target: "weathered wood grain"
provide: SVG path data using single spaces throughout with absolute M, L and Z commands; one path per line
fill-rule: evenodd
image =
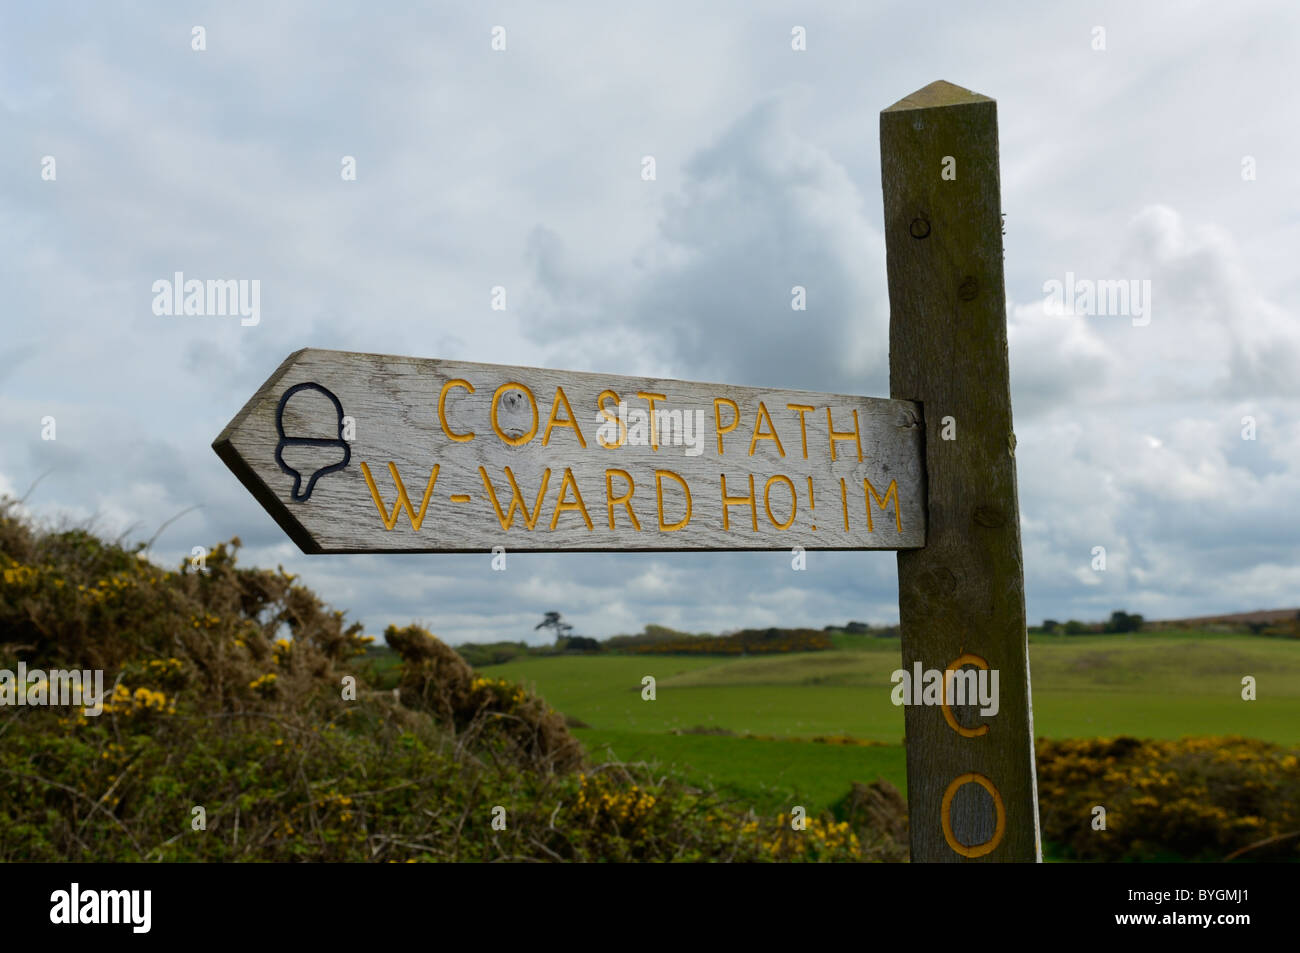
M 483 552 L 495 546 L 521 551 L 756 550 L 899 549 L 925 545 L 920 413 L 907 401 L 308 349 L 292 354 L 216 439 L 213 448 L 305 552 Z M 656 415 L 654 429 L 645 420 L 645 444 L 637 444 L 637 412 L 649 413 L 652 398 Z M 393 470 L 404 486 L 415 520 L 403 509 L 391 520 L 398 497 Z M 349 442 L 340 437 L 340 416 L 351 418 L 356 431 Z M 511 476 L 520 490 L 523 508 L 512 510 Z M 618 424 L 618 399 L 626 404 L 623 428 Z M 282 400 L 283 437 L 275 423 Z M 434 476 L 422 521 L 420 507 Z
M 981 717 L 969 706 L 947 718 L 941 707 L 914 705 L 905 710 L 912 859 L 919 861 L 1036 861 L 1040 856 L 1023 583 L 1007 349 L 996 107 L 994 100 L 939 81 L 881 112 L 880 131 L 890 307 L 891 397 L 921 402 L 924 412 L 928 523 L 925 549 L 898 553 L 903 668 L 945 669 L 964 654 L 974 655 L 999 673 L 1000 711 Z M 941 177 L 946 156 L 955 160 L 955 180 Z M 1004 820 L 998 832 L 999 799 Z

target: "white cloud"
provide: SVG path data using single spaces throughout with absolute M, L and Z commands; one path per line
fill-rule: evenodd
M 1293 602 L 1300 530 L 1300 327 L 1294 308 L 1297 199 L 1286 171 L 1300 135 L 1258 91 L 1286 87 L 1299 11 L 1258 2 L 1171 18 L 1161 8 L 1103 3 L 1108 51 L 1091 51 L 1089 22 L 1038 3 L 944 15 L 901 2 L 865 13 L 817 3 L 803 12 L 810 49 L 792 53 L 786 12 L 759 4 L 742 15 L 671 3 L 641 10 L 584 5 L 545 12 L 506 7 L 510 51 L 491 53 L 485 20 L 471 9 L 375 13 L 365 6 L 223 7 L 208 14 L 208 52 L 189 50 L 189 25 L 163 4 L 122 11 L 0 13 L 0 34 L 28 55 L 0 61 L 0 111 L 11 147 L 0 158 L 0 278 L 7 292 L 0 357 L 0 490 L 19 493 L 48 470 L 30 503 L 37 512 L 135 527 L 143 539 L 186 506 L 202 504 L 159 536 L 154 555 L 170 566 L 196 546 L 240 535 L 246 562 L 281 563 L 376 631 L 417 617 L 453 640 L 528 636 L 544 610 L 563 610 L 588 635 L 633 630 L 650 621 L 696 630 L 891 619 L 897 608 L 892 555 L 810 553 L 807 573 L 792 573 L 787 554 L 515 557 L 503 575 L 475 557 L 302 557 L 209 450 L 212 438 L 288 352 L 306 345 L 885 395 L 888 329 L 876 135 L 877 110 L 941 75 L 999 99 L 1010 346 L 1029 616 L 1101 617 L 1114 608 L 1185 615 Z M 173 273 L 263 280 L 263 324 L 157 318 L 149 311 L 151 281 Z M 1084 278 L 1150 280 L 1153 320 L 1046 315 L 1042 284 L 1071 271 Z M 508 286 L 510 311 L 488 311 L 489 288 Z M 37 160 L 56 154 L 59 180 L 40 182 Z M 40 441 L 38 419 L 56 413 L 60 439 Z M 338 179 L 343 154 L 358 157 L 358 181 Z M 1259 181 L 1241 181 L 1243 154 L 1258 158 Z M 808 311 L 790 311 L 790 288 L 807 287 Z M 1107 546 L 1107 573 L 1089 569 L 1094 545 Z M 644 154 L 657 157 L 657 181 L 639 178 Z M 1240 439 L 1244 415 L 1257 420 L 1257 440 Z

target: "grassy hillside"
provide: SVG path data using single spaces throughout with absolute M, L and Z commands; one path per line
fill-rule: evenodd
M 796 800 L 818 810 L 842 797 L 847 781 L 881 777 L 905 791 L 902 709 L 890 703 L 891 674 L 900 664 L 897 640 L 840 637 L 837 651 L 752 658 L 642 658 L 611 655 L 516 659 L 491 671 L 533 686 L 563 712 L 588 726 L 574 731 L 590 750 L 626 760 L 658 761 L 695 779 L 708 781 L 764 811 Z M 1242 635 L 1184 632 L 1176 633 L 1031 638 L 1035 731 L 1040 738 L 1137 736 L 1170 740 L 1193 735 L 1240 735 L 1288 745 L 1300 744 L 1300 642 Z M 889 747 L 863 747 L 684 733 L 698 728 L 793 739 L 838 735 L 882 743 Z M 1258 700 L 1248 703 L 1239 697 L 1243 674 L 1257 678 Z M 641 699 L 641 678 L 656 677 L 656 700 Z
M 901 745 L 855 746 L 830 743 L 694 734 L 660 735 L 644 732 L 577 729 L 574 733 L 594 757 L 658 763 L 666 769 L 717 789 L 738 804 L 764 814 L 801 804 L 814 813 L 834 806 L 854 783 L 883 779 L 906 793 L 905 751 Z
M 658 733 L 703 726 L 736 732 L 787 736 L 842 735 L 897 744 L 903 735 L 902 709 L 890 703 L 891 673 L 900 666 L 899 643 L 865 639 L 859 649 L 739 659 L 711 658 L 588 656 L 517 659 L 492 669 L 495 674 L 536 685 L 558 709 L 596 729 Z M 1129 635 L 1033 638 L 1030 649 L 1036 733 L 1048 737 L 1135 734 L 1165 739 L 1194 734 L 1235 733 L 1288 744 L 1300 743 L 1300 643 L 1242 635 L 1161 633 Z M 1258 700 L 1247 703 L 1240 698 L 1241 677 L 1252 674 L 1258 682 Z M 654 675 L 658 691 L 654 703 L 641 699 L 641 678 Z

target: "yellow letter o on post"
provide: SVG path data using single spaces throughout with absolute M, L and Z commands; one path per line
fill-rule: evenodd
M 1000 795 L 992 781 L 986 777 L 977 773 L 971 772 L 959 776 L 950 783 L 943 796 L 941 808 L 941 818 L 944 837 L 950 847 L 960 855 L 970 858 L 980 857 L 989 854 L 997 847 L 1005 833 L 1005 808 Z M 956 792 L 966 784 L 974 782 L 982 786 L 992 797 L 996 811 L 995 830 L 990 840 L 978 845 L 968 846 L 960 843 L 956 838 L 952 828 L 951 817 L 951 804 Z
M 979 737 L 989 732 L 989 726 L 985 724 L 972 728 L 965 728 L 958 723 L 953 715 L 946 696 L 947 680 L 947 672 L 954 672 L 966 664 L 971 664 L 986 671 L 989 667 L 986 660 L 979 656 L 969 653 L 965 653 L 950 663 L 945 670 L 943 679 L 941 683 L 942 713 L 949 726 L 960 735 L 967 738 Z

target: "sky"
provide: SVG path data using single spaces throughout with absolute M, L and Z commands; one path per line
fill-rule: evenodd
M 1287 3 L 901 3 L 183 3 L 6 5 L 0 13 L 0 284 L 0 492 L 21 498 L 33 518 L 151 543 L 151 558 L 174 568 L 194 549 L 239 536 L 242 564 L 285 567 L 373 633 L 416 620 L 449 642 L 532 639 L 545 611 L 560 611 L 579 634 L 602 637 L 657 624 L 695 632 L 898 620 L 893 553 L 809 553 L 806 571 L 792 571 L 790 553 L 512 554 L 506 572 L 491 572 L 489 555 L 303 555 L 212 452 L 211 441 L 290 352 L 313 347 L 888 397 L 888 316 L 878 134 L 879 111 L 939 78 L 994 98 L 998 103 L 1009 347 L 1028 619 L 1101 619 L 1117 608 L 1159 619 L 1300 605 L 1300 187 L 1297 183 L 1300 6 Z M 175 274 L 260 281 L 260 318 L 155 315 L 153 284 Z M 1145 316 L 1055 312 L 1050 288 L 1074 280 L 1135 281 L 1150 294 Z M 807 312 L 791 313 L 789 285 L 807 287 Z M 507 311 L 491 309 L 493 287 L 507 288 Z M 655 179 L 642 178 L 643 156 L 655 157 Z

